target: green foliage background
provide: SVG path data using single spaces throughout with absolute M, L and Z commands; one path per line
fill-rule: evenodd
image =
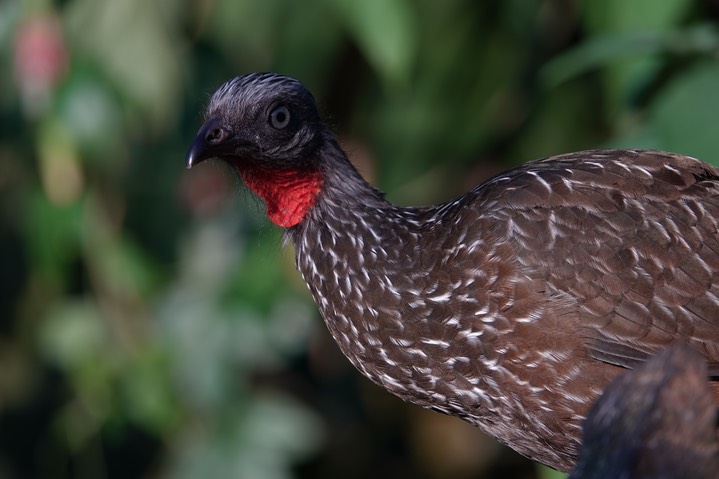
M 137 478 L 506 477 L 549 477 L 553 474 L 515 456 L 460 421 L 407 407 L 358 376 L 333 346 L 293 267 L 291 250 L 281 248 L 281 233 L 263 217 L 262 208 L 221 165 L 209 163 L 188 172 L 183 167 L 184 153 L 200 124 L 202 109 L 212 91 L 230 77 L 254 70 L 272 70 L 297 77 L 309 87 L 360 169 L 395 202 L 419 204 L 447 200 L 500 170 L 539 157 L 592 147 L 625 146 L 667 149 L 715 162 L 719 155 L 716 120 L 719 109 L 719 2 L 700 0 L 362 0 L 150 0 L 11 0 L 0 3 L 0 328 L 0 478 Z

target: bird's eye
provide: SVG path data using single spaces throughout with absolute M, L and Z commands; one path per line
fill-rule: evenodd
M 276 107 L 271 111 L 269 120 L 272 127 L 279 130 L 283 129 L 287 127 L 290 121 L 290 113 L 287 107 L 282 105 Z

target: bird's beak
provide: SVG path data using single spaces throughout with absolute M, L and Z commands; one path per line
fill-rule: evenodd
M 203 124 L 188 151 L 186 155 L 186 166 L 188 169 L 209 158 L 225 156 L 231 153 L 234 149 L 234 143 L 231 135 L 228 129 L 223 126 L 221 121 L 216 118 L 210 118 Z

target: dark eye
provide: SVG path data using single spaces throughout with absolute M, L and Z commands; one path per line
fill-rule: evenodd
M 269 120 L 272 127 L 276 129 L 283 129 L 289 125 L 290 119 L 290 113 L 287 107 L 282 105 L 276 107 L 271 111 Z

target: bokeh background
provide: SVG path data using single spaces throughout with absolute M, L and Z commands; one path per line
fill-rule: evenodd
M 719 2 L 715 0 L 261 0 L 3 0 L 0 9 L 0 479 L 229 478 L 536 478 L 563 477 L 521 458 L 463 422 L 406 405 L 360 377 L 336 349 L 294 268 L 291 248 L 282 248 L 281 232 L 263 217 L 263 207 L 221 163 L 207 162 L 188 172 L 182 163 L 210 94 L 225 80 L 247 71 L 272 70 L 299 78 L 314 92 L 320 107 L 361 171 L 398 203 L 420 204 L 447 200 L 505 168 L 547 155 L 602 146 L 655 147 L 697 156 L 714 163 L 719 159 Z

